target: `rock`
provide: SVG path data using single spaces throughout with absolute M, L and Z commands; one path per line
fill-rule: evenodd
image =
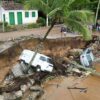
M 28 89 L 29 88 L 33 85 L 29 82 L 27 84 Z
M 91 48 L 92 50 L 96 50 L 98 47 L 99 46 L 95 43 L 93 44 L 92 44 Z
M 75 58 L 73 56 L 69 56 L 69 59 L 72 60 Z
M 33 85 L 35 82 L 35 80 L 34 79 L 30 79 L 31 84 Z
M 88 71 L 84 73 L 86 77 L 87 76 L 88 76 L 92 73 Z
M 79 69 L 75 68 L 73 68 L 72 71 L 77 73 L 81 73 L 81 71 Z
M 28 88 L 28 86 L 26 85 L 21 85 L 20 87 L 22 92 L 24 93 Z
M 81 49 L 71 49 L 69 52 L 69 54 L 73 56 L 79 55 L 84 51 Z
M 21 90 L 20 90 L 16 92 L 15 91 L 15 96 L 18 98 L 23 96 L 23 94 Z
M 39 91 L 37 92 L 32 92 L 30 96 L 29 94 L 28 100 L 36 100 L 36 98 L 37 98 L 41 95 Z
M 30 90 L 33 91 L 43 91 L 43 89 L 39 86 L 35 85 L 37 86 L 34 86 L 30 87 Z
M 0 95 L 0 100 L 4 100 L 4 96 L 2 95 Z
M 16 100 L 17 98 L 14 93 L 3 93 L 4 99 L 2 100 Z M 0 98 L 0 100 L 1 100 L 1 99 Z

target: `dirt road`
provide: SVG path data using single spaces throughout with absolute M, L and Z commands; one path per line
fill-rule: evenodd
M 43 27 L 41 28 L 27 29 L 19 31 L 8 32 L 4 33 L 0 33 L 0 41 L 5 41 L 17 38 L 23 36 L 25 36 L 32 35 L 32 34 L 36 37 L 42 38 L 47 31 L 49 27 Z M 57 38 L 61 37 L 61 32 L 60 31 L 61 27 L 59 26 L 55 26 L 50 33 L 47 38 Z M 67 33 L 67 37 L 68 37 L 72 36 L 70 37 L 77 36 L 75 33 L 74 35 L 71 33 Z M 64 36 L 63 34 L 62 37 Z

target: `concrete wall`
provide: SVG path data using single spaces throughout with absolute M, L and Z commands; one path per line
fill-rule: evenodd
M 28 13 L 29 11 L 29 17 L 26 18 L 25 15 L 26 10 L 5 10 L 7 11 L 3 12 L 5 15 L 5 19 L 7 23 L 8 21 L 8 25 L 10 23 L 9 20 L 9 12 L 14 12 L 15 18 L 15 25 L 18 25 L 17 16 L 17 12 L 22 12 L 22 20 L 23 24 L 36 23 L 36 22 L 38 18 L 38 11 L 36 10 L 27 10 Z M 35 12 L 35 14 L 37 16 L 33 17 L 32 16 L 32 12 Z M 3 19 L 3 15 L 2 13 L 2 17 Z

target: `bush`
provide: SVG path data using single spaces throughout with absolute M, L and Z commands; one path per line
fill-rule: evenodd
M 36 28 L 40 27 L 40 24 L 36 23 L 30 23 L 32 24 L 28 24 L 27 28 L 31 29 L 32 28 Z
M 34 23 L 21 25 L 8 25 L 8 23 L 6 21 L 4 24 L 5 26 L 5 32 L 15 31 L 20 30 L 28 29 L 35 28 L 39 28 L 41 25 L 41 23 Z M 3 26 L 2 28 L 3 24 L 1 21 L 0 23 L 0 32 L 4 31 L 3 30 Z
M 10 25 L 8 25 L 6 29 L 7 32 L 14 31 L 16 31 L 16 29 L 17 31 L 16 26 Z
M 8 23 L 6 22 L 4 22 L 5 27 L 7 27 Z M 4 25 L 3 24 L 3 22 L 0 22 L 0 26 Z
M 3 22 L 0 22 L 0 28 L 1 32 L 4 30 L 2 29 L 3 27 Z M 6 32 L 8 24 L 7 22 L 4 22 L 5 30 Z
M 37 21 L 38 24 L 39 22 L 40 26 L 45 26 L 46 24 L 46 20 L 44 18 L 40 17 L 39 17 Z

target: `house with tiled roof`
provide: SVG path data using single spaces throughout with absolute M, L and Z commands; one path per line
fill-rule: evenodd
M 22 5 L 14 2 L 13 0 L 2 0 L 2 2 L 0 6 L 0 22 L 6 21 L 4 22 L 6 22 L 10 25 L 16 25 L 25 24 L 36 23 L 36 22 L 38 18 L 38 11 L 36 10 L 24 10 Z

